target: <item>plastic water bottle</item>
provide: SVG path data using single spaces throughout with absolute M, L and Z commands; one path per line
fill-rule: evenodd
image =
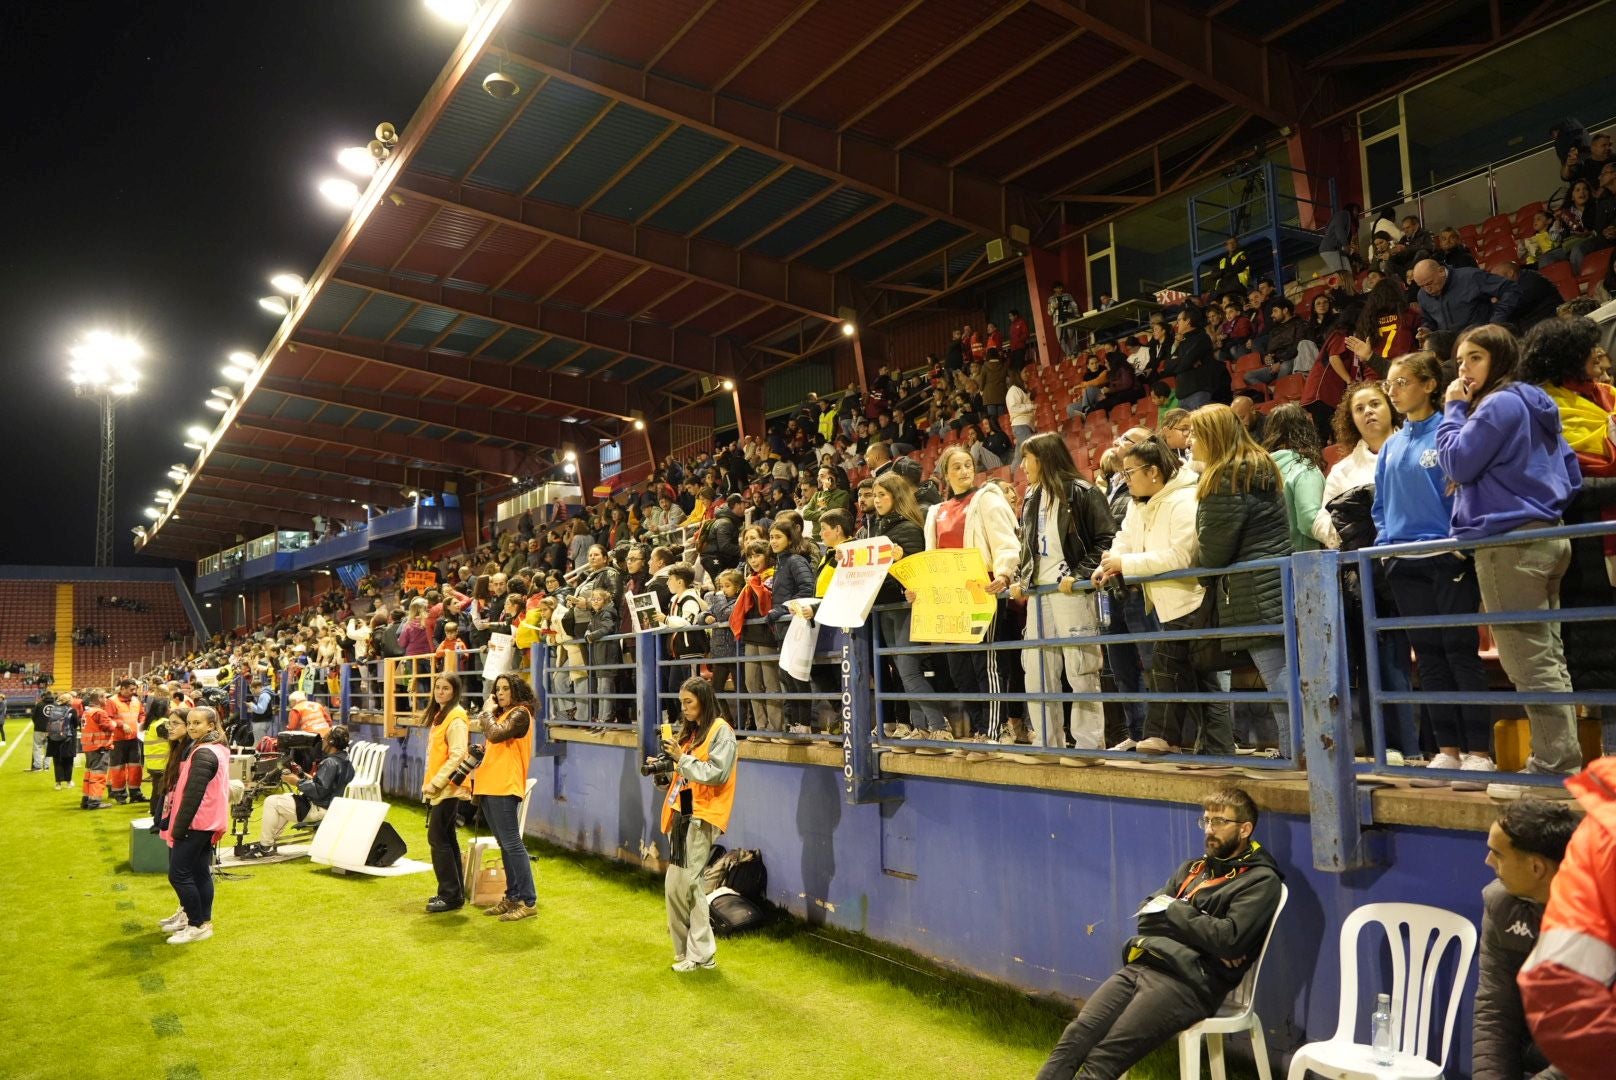
M 1395 1053 L 1393 1045 L 1391 1005 L 1390 995 L 1383 993 L 1378 995 L 1372 1022 L 1372 1050 L 1371 1059 L 1374 1064 L 1381 1066 L 1388 1066 L 1394 1063 Z
M 1103 629 L 1109 629 L 1112 625 L 1111 602 L 1107 589 L 1101 588 L 1096 590 L 1098 603 L 1098 616 L 1099 626 Z

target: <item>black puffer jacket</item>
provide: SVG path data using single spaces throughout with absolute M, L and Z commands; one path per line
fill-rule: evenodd
M 1226 478 L 1214 493 L 1200 498 L 1196 514 L 1201 566 L 1215 568 L 1255 560 L 1289 556 L 1292 552 L 1285 500 L 1278 484 L 1252 485 L 1247 491 L 1235 494 Z M 1277 568 L 1214 578 L 1217 587 L 1219 625 L 1229 627 L 1282 623 L 1285 617 L 1281 577 Z M 1276 638 L 1224 638 L 1223 648 L 1232 652 L 1275 642 Z
M 875 518 L 863 533 L 862 538 L 884 537 L 903 549 L 905 556 L 925 551 L 924 531 L 920 527 L 896 512 Z M 904 602 L 903 588 L 896 579 L 889 575 L 883 582 L 876 601 L 878 605 Z

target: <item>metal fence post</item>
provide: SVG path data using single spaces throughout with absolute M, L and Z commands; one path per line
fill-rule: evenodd
M 1354 751 L 1353 724 L 1348 696 L 1349 674 L 1347 628 L 1340 577 L 1340 553 L 1331 550 L 1298 553 L 1292 557 L 1293 606 L 1296 628 L 1298 663 L 1292 678 L 1298 678 L 1302 713 L 1302 744 L 1298 752 L 1306 758 L 1314 868 L 1338 873 L 1375 864 L 1363 830 Z M 1361 804 L 1367 808 L 1366 793 Z
M 286 730 L 288 708 L 288 701 L 291 687 L 289 669 L 284 669 L 279 673 L 278 700 L 276 714 L 276 731 Z
M 339 685 L 340 689 L 337 704 L 338 709 L 339 723 L 346 724 L 352 704 L 350 679 L 352 675 L 350 663 L 345 662 L 340 665 L 339 672 Z
M 638 694 L 636 704 L 638 715 L 638 730 L 642 755 L 651 757 L 659 752 L 660 746 L 657 729 L 661 716 L 661 704 L 659 697 L 661 692 L 662 672 L 657 662 L 665 636 L 653 633 L 642 633 L 637 635 L 635 655 L 635 670 Z
M 535 696 L 535 714 L 533 722 L 533 757 L 558 757 L 563 754 L 565 744 L 550 739 L 548 724 L 549 715 L 548 648 L 540 641 L 535 641 L 530 650 L 530 663 L 529 670 L 530 684 Z
M 879 704 L 875 699 L 872 680 L 873 642 L 872 616 L 864 625 L 845 632 L 842 638 L 840 663 L 841 687 L 839 711 L 842 739 L 844 785 L 847 801 L 854 804 L 902 800 L 902 780 L 881 777 L 878 758 L 874 748 L 874 726 L 879 720 Z

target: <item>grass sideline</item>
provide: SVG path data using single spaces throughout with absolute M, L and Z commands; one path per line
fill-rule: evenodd
M 672 975 L 659 880 L 616 863 L 534 843 L 540 918 L 505 924 L 472 910 L 428 918 L 420 908 L 433 889 L 430 874 L 394 879 L 339 876 L 303 861 L 251 869 L 249 879 L 218 882 L 215 938 L 185 947 L 168 947 L 154 923 L 176 907 L 165 877 L 128 871 L 129 808 L 81 813 L 77 791 L 54 792 L 49 773 L 27 774 L 28 746 L 19 746 L 0 770 L 0 800 L 8 811 L 0 848 L 5 887 L 0 943 L 11 977 L 5 990 L 8 1037 L 0 1045 L 0 1077 L 120 1080 L 314 1076 L 334 1080 L 404 1080 L 464 1076 L 689 1078 L 679 1053 L 694 1047 L 706 1076 L 753 1078 L 1031 1077 L 1070 1014 L 1011 989 L 962 976 L 868 937 L 784 920 L 766 932 L 722 941 L 717 971 Z M 389 815 L 417 855 L 425 856 L 424 813 L 401 804 Z M 1133 1070 L 1137 1080 L 1177 1077 L 1176 1052 L 1169 1045 Z M 27 742 L 31 727 L 14 718 L 5 734 Z

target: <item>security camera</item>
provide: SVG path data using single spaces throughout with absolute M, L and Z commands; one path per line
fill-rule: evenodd
M 486 76 L 482 84 L 483 88 L 489 95 L 497 100 L 507 100 L 517 95 L 521 89 L 517 82 L 509 76 L 500 71 L 496 71 Z

